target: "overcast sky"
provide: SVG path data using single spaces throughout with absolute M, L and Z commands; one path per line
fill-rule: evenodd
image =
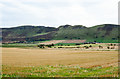
M 0 0 L 0 27 L 14 27 L 20 25 L 38 25 L 47 26 L 58 27 L 58 26 L 67 24 L 74 25 L 83 25 L 88 27 L 101 24 L 108 24 L 106 23 L 113 24 L 117 24 L 118 22 L 118 1 L 120 0 Z

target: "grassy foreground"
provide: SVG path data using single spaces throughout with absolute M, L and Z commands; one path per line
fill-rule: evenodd
M 90 68 L 83 68 L 79 66 L 70 66 L 60 65 L 52 66 L 48 65 L 36 67 L 32 66 L 34 67 L 12 67 L 4 65 L 1 67 L 3 68 L 2 71 L 3 69 L 2 77 L 118 77 L 118 67 L 111 67 L 113 66 L 107 67 L 103 67 L 99 66 Z

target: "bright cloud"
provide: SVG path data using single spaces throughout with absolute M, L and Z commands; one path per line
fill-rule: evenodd
M 19 25 L 41 25 L 58 27 L 58 26 L 66 24 L 77 25 L 84 25 L 89 27 L 90 26 L 94 26 L 94 25 L 110 23 L 113 24 L 117 24 L 118 20 L 118 0 L 0 0 L 0 26 L 3 27 L 13 27 Z

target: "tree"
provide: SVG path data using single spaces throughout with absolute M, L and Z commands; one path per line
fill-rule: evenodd
M 91 47 L 92 47 L 92 45 L 88 46 Z
M 100 44 L 99 47 L 99 48 L 103 48 Z
M 44 46 L 46 45 L 42 44 L 37 46 L 40 48 L 46 48 Z
M 78 43 L 74 44 L 77 45 L 81 45 Z
M 110 45 L 113 46 L 112 42 Z
M 107 48 L 110 49 L 109 45 Z
M 84 46 L 84 48 L 88 49 L 89 47 L 88 46 Z
M 50 48 L 55 45 L 53 44 L 49 44 L 51 45 L 45 45 Z

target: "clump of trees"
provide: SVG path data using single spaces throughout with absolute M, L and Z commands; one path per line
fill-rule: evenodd
M 46 45 L 46 47 L 50 48 L 55 45 L 53 44 L 49 44 L 51 45 Z
M 90 46 L 84 46 L 85 49 L 88 49 L 92 47 L 92 45 L 88 45 Z
M 78 43 L 77 43 L 74 45 L 82 45 Z
M 45 45 L 43 44 L 38 45 L 39 48 L 45 48 Z
M 45 44 L 41 44 L 36 47 L 42 48 L 49 47 L 47 48 L 51 48 L 55 45 L 54 44 L 44 45 Z

